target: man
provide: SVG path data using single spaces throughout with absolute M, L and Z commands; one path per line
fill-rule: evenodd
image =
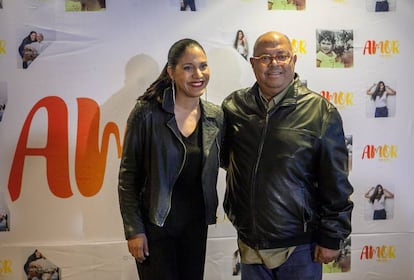
M 251 88 L 241 89 L 234 92 L 224 100 L 222 105 L 226 122 L 226 137 L 222 151 L 223 166 L 227 171 L 227 186 L 223 208 L 237 230 L 242 267 L 241 272 L 243 280 L 256 279 L 283 279 L 322 279 L 322 263 L 328 263 L 338 258 L 340 245 L 351 232 L 351 212 L 354 204 L 348 199 L 353 190 L 348 180 L 347 153 L 341 118 L 336 108 L 321 96 L 303 86 L 294 70 L 297 57 L 292 51 L 292 45 L 286 35 L 276 32 L 268 32 L 258 38 L 254 47 L 254 56 L 249 59 L 257 81 Z

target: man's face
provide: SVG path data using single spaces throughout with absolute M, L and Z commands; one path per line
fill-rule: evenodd
M 263 36 L 256 45 L 255 50 L 254 57 L 250 58 L 250 61 L 254 71 L 256 78 L 261 90 L 266 98 L 272 98 L 285 89 L 291 82 L 294 76 L 294 67 L 297 59 L 296 55 L 292 54 L 292 48 L 288 40 L 283 36 L 277 34 L 271 33 Z M 271 58 L 263 59 L 264 54 L 269 56 Z M 282 58 L 286 57 L 285 61 L 276 58 Z

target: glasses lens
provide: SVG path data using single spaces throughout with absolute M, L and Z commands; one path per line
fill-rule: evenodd
M 264 64 L 269 64 L 271 62 L 272 58 L 270 55 L 263 55 L 259 57 L 260 62 Z
M 290 56 L 289 54 L 281 54 L 277 56 L 276 59 L 278 62 L 287 62 L 289 60 Z

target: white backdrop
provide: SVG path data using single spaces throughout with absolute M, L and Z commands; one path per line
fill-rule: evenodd
M 218 104 L 233 90 L 252 85 L 254 78 L 250 65 L 233 48 L 236 31 L 241 28 L 246 35 L 251 50 L 257 36 L 269 30 L 283 31 L 293 40 L 298 56 L 297 71 L 310 88 L 325 95 L 329 92 L 331 102 L 338 107 L 343 118 L 345 133 L 352 138 L 350 179 L 355 189 L 352 199 L 355 203 L 352 223 L 351 270 L 343 273 L 324 273 L 324 279 L 412 279 L 414 258 L 414 208 L 412 203 L 414 174 L 414 122 L 411 68 L 414 61 L 412 28 L 414 24 L 414 0 L 391 0 L 389 12 L 374 12 L 374 0 L 308 0 L 304 11 L 267 10 L 267 0 L 196 0 L 197 12 L 179 11 L 179 0 L 106 0 L 106 10 L 94 12 L 65 12 L 65 0 L 3 0 L 0 10 L 0 114 L 0 210 L 8 216 L 8 230 L 0 231 L 0 279 L 26 279 L 23 268 L 28 256 L 38 249 L 50 262 L 59 267 L 62 279 L 136 279 L 135 265 L 127 250 L 117 200 L 118 151 L 124 130 L 126 118 L 136 99 L 158 75 L 165 63 L 168 49 L 173 42 L 184 37 L 195 38 L 205 47 L 211 71 L 211 77 L 206 98 Z M 205 279 L 240 279 L 232 274 L 232 256 L 236 248 L 235 231 L 219 207 L 218 224 L 209 228 Z M 316 67 L 316 33 L 318 29 L 335 30 L 353 30 L 353 66 L 341 69 Z M 373 118 L 373 105 L 365 91 L 379 81 L 383 81 L 398 92 L 389 98 L 390 118 Z M 376 184 L 381 184 L 395 195 L 387 201 L 388 219 L 373 222 L 365 193 Z M 48 47 L 24 70 L 17 48 L 31 30 L 43 33 Z M 223 171 L 217 186 L 222 199 L 225 187 Z M 369 48 L 375 42 L 377 48 Z

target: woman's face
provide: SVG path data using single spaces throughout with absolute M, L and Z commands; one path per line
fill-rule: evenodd
M 326 54 L 331 52 L 333 48 L 333 45 L 331 41 L 327 39 L 323 39 L 325 40 L 321 40 L 320 45 L 320 50 L 324 53 Z
M 36 33 L 34 32 L 33 31 L 30 35 L 30 39 L 33 41 L 37 40 L 36 39 Z
M 174 68 L 170 67 L 168 68 L 168 72 L 172 80 L 175 80 L 177 92 L 176 95 L 184 95 L 188 97 L 200 97 L 205 91 L 210 78 L 210 74 L 206 56 L 203 50 L 196 46 L 189 46 L 186 50 L 182 56 L 178 59 L 178 63 Z
M 377 187 L 378 194 L 382 194 L 383 192 L 383 188 L 380 186 Z
M 238 33 L 238 39 L 243 39 L 243 34 L 240 30 Z
M 384 83 L 381 82 L 379 85 L 380 90 L 383 90 L 385 86 Z

